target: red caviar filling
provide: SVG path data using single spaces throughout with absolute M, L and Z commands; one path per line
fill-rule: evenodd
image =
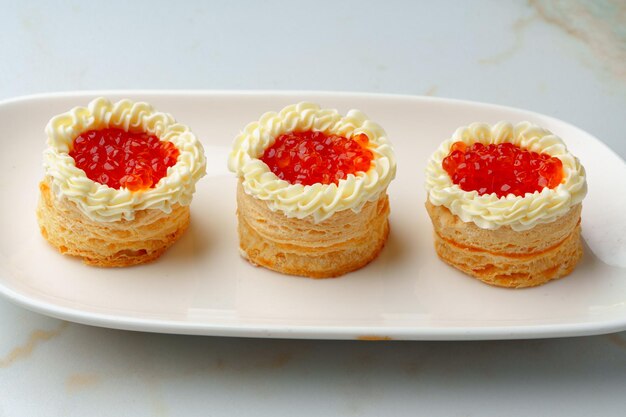
M 82 133 L 73 140 L 72 149 L 69 154 L 75 161 L 76 166 L 85 171 L 87 177 L 94 181 L 116 189 L 126 188 L 132 191 L 153 188 L 161 178 L 167 175 L 167 168 L 173 166 L 176 162 L 179 152 L 173 143 L 159 140 L 156 136 L 141 132 L 127 132 L 121 129 L 113 128 L 106 128 L 98 130 L 92 130 Z
M 281 179 L 285 180 L 292 184 L 312 185 L 316 183 L 327 184 L 333 183 L 338 184 L 339 180 L 344 179 L 349 175 L 360 171 L 365 172 L 370 169 L 373 153 L 367 148 L 369 140 L 365 134 L 358 134 L 349 139 L 339 135 L 328 135 L 322 132 L 308 131 L 304 132 L 292 132 L 283 134 L 276 138 L 274 144 L 266 149 L 260 159 L 267 164 L 271 171 Z
M 448 155 L 443 159 L 442 166 L 455 184 L 465 191 L 476 191 L 481 195 L 494 193 L 499 197 L 511 194 L 519 196 L 540 191 L 545 187 L 554 188 L 562 182 L 563 176 L 562 162 L 557 158 L 544 153 L 531 152 L 510 143 L 484 145 L 480 142 L 469 146 L 460 141 L 453 144 Z

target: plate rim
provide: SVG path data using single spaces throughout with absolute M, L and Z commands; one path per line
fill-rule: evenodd
M 122 330 L 187 335 L 268 338 L 339 340 L 430 340 L 434 341 L 451 340 L 495 340 L 530 339 L 587 336 L 609 334 L 626 330 L 626 317 L 598 322 L 533 325 L 507 326 L 464 327 L 455 326 L 443 327 L 389 326 L 321 326 L 299 325 L 296 330 L 288 325 L 270 324 L 251 324 L 232 326 L 225 324 L 212 324 L 159 319 L 143 319 L 91 312 L 59 306 L 49 302 L 33 300 L 7 287 L 0 283 L 0 293 L 13 303 L 34 312 L 58 319 L 86 325 Z
M 567 126 L 587 136 L 619 159 L 622 163 L 626 164 L 626 160 L 594 135 L 568 122 L 554 116 L 518 107 L 473 100 L 434 96 L 396 93 L 389 93 L 354 91 L 310 90 L 283 90 L 261 89 L 96 89 L 94 90 L 66 90 L 28 94 L 11 97 L 0 100 L 0 108 L 6 105 L 18 104 L 23 102 L 53 98 L 64 98 L 86 96 L 127 95 L 160 95 L 173 96 L 180 95 L 199 96 L 208 95 L 249 96 L 297 96 L 312 95 L 322 97 L 330 97 L 334 96 L 391 99 L 402 99 L 428 101 L 467 105 L 526 113 L 528 115 L 551 120 Z

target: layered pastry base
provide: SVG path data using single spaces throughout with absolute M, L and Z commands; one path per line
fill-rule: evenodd
M 507 122 L 501 122 L 493 126 L 477 123 L 457 129 L 452 138 L 444 142 L 429 160 L 426 171 L 426 186 L 428 193 L 426 207 L 434 227 L 435 249 L 441 259 L 460 270 L 489 284 L 498 286 L 519 288 L 539 285 L 571 273 L 582 255 L 580 235 L 581 203 L 587 191 L 584 167 L 569 151 L 562 140 L 547 130 L 527 122 L 514 125 Z
M 42 235 L 62 253 L 83 258 L 85 264 L 107 267 L 119 267 L 144 263 L 156 259 L 182 235 L 189 225 L 190 218 L 189 209 L 196 183 L 206 172 L 206 162 L 202 145 L 188 127 L 176 122 L 171 115 L 159 112 L 146 103 L 123 100 L 113 103 L 103 98 L 97 98 L 86 107 L 78 107 L 52 118 L 46 127 L 47 147 L 44 153 L 45 176 L 40 185 L 40 197 L 37 216 Z
M 357 110 L 350 110 L 345 117 L 334 110 L 323 109 L 312 103 L 301 103 L 286 107 L 279 112 L 266 113 L 256 122 L 250 123 L 236 139 L 228 161 L 229 167 L 239 178 L 237 193 L 237 212 L 241 255 L 253 264 L 287 274 L 318 278 L 335 277 L 360 268 L 375 259 L 385 244 L 389 231 L 389 206 L 386 190 L 396 171 L 395 156 L 383 129 Z

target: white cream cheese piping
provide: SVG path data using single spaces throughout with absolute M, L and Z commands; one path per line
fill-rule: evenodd
M 244 191 L 255 198 L 266 201 L 271 211 L 281 211 L 288 217 L 300 219 L 312 215 L 315 222 L 320 222 L 330 217 L 336 212 L 348 209 L 358 213 L 366 202 L 375 201 L 385 192 L 391 180 L 395 177 L 396 165 L 395 155 L 383 129 L 358 110 L 351 110 L 343 118 L 336 110 L 322 109 L 316 104 L 304 102 L 288 106 L 278 112 L 268 112 L 262 115 L 259 121 L 248 124 L 235 139 L 228 161 L 228 168 L 241 178 Z M 367 171 L 349 175 L 335 184 L 316 184 L 310 185 L 292 184 L 287 181 L 279 179 L 260 158 L 265 150 L 272 145 L 277 137 L 287 132 L 312 130 L 330 134 L 340 135 L 349 138 L 357 134 L 365 134 L 369 140 L 369 149 L 373 154 L 372 167 Z
M 206 161 L 202 145 L 189 128 L 176 122 L 171 115 L 155 111 L 148 103 L 134 102 L 126 99 L 113 103 L 104 98 L 97 98 L 89 103 L 87 107 L 76 107 L 65 113 L 53 117 L 46 126 L 47 142 L 48 147 L 44 152 L 44 167 L 46 175 L 51 178 L 52 190 L 56 198 L 66 198 L 74 202 L 83 213 L 94 221 L 107 222 L 126 220 L 133 220 L 137 210 L 158 209 L 170 214 L 173 204 L 189 205 L 195 190 L 195 184 L 206 173 Z M 86 131 L 101 129 L 112 127 L 135 132 L 139 131 L 153 134 L 162 140 L 172 142 L 180 152 L 176 164 L 168 168 L 167 173 L 153 188 L 137 191 L 130 191 L 124 188 L 115 189 L 89 179 L 83 170 L 76 167 L 74 159 L 69 155 L 74 138 Z
M 476 123 L 457 129 L 452 138 L 442 143 L 429 160 L 426 170 L 426 185 L 429 201 L 436 206 L 443 205 L 465 222 L 472 222 L 482 229 L 496 229 L 502 226 L 509 226 L 516 231 L 528 230 L 541 223 L 549 223 L 564 215 L 573 206 L 581 202 L 586 195 L 587 189 L 585 171 L 578 159 L 571 154 L 562 140 L 547 130 L 528 122 L 522 122 L 514 126 L 508 122 L 500 122 L 493 126 L 482 123 Z M 442 166 L 443 159 L 449 154 L 451 145 L 459 140 L 469 145 L 478 142 L 485 144 L 495 144 L 509 142 L 531 151 L 539 153 L 545 153 L 561 159 L 564 177 L 562 183 L 553 189 L 548 188 L 521 196 L 511 194 L 498 198 L 495 193 L 481 196 L 477 191 L 465 191 L 453 182 Z

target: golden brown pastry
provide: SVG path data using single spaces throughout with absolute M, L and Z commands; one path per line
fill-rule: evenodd
M 465 223 L 443 206 L 435 206 L 427 201 L 426 206 L 434 226 L 435 249 L 440 258 L 452 266 L 489 284 L 505 287 L 514 287 L 519 288 L 540 285 L 552 279 L 560 278 L 572 272 L 582 254 L 582 247 L 580 239 L 580 220 L 581 204 L 575 205 L 568 213 L 551 223 L 539 224 L 532 229 L 516 232 L 507 225 L 495 230 L 481 229 L 473 223 Z
M 285 217 L 281 212 L 272 212 L 264 202 L 244 193 L 240 180 L 237 191 L 238 218 L 240 246 L 243 256 L 254 264 L 288 274 L 320 278 L 339 276 L 362 267 L 377 257 L 386 242 L 389 231 L 388 219 L 389 207 L 387 195 L 383 195 L 376 201 L 366 203 L 358 214 L 350 210 L 344 210 L 317 224 L 310 216 L 302 219 Z

